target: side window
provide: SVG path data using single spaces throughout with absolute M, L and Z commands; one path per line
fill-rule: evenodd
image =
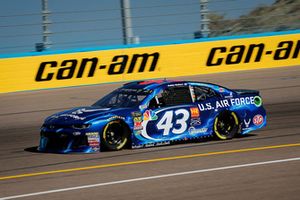
M 179 87 L 173 87 L 167 88 L 163 90 L 155 97 L 150 101 L 149 106 L 150 108 L 156 107 L 175 106 L 173 105 L 187 104 L 192 103 L 191 95 L 190 92 L 189 87 L 185 86 L 181 86 Z
M 201 86 L 194 86 L 195 100 L 197 102 L 205 101 L 206 100 L 213 97 L 217 97 L 218 96 L 216 92 L 210 88 Z

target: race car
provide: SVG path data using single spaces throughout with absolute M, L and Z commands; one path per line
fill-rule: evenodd
M 221 140 L 227 140 L 239 135 L 244 135 L 252 131 L 266 126 L 266 112 L 263 106 L 259 92 L 255 90 L 231 89 L 211 83 L 188 81 L 154 80 L 149 81 L 137 81 L 128 83 L 108 94 L 89 107 L 79 107 L 54 114 L 45 119 L 40 132 L 40 142 L 38 150 L 42 152 L 52 152 L 61 153 L 80 152 L 89 153 L 110 150 L 119 150 L 125 148 L 138 148 L 170 144 L 180 141 L 195 140 L 203 138 L 214 137 Z

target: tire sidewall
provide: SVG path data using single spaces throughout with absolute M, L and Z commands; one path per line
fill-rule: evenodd
M 222 140 L 226 140 L 234 138 L 237 134 L 238 134 L 240 125 L 238 117 L 235 112 L 231 111 L 225 111 L 223 112 L 222 112 L 215 118 L 213 128 L 215 137 L 218 139 Z M 225 135 L 219 132 L 217 126 L 218 121 L 223 117 L 229 117 L 231 115 L 234 119 L 234 126 L 230 132 L 230 133 Z
M 120 150 L 125 147 L 128 141 L 129 137 L 129 132 L 125 125 L 120 121 L 111 121 L 107 123 L 103 129 L 101 136 L 101 150 L 115 151 Z M 121 144 L 117 145 L 109 144 L 106 139 L 107 138 L 106 134 L 109 127 L 110 126 L 115 124 L 117 124 L 121 126 L 122 128 L 122 132 L 121 134 L 122 140 Z

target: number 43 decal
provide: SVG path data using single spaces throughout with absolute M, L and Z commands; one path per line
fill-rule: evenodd
M 165 112 L 163 116 L 157 124 L 156 126 L 158 130 L 163 130 L 163 136 L 165 136 L 169 135 L 170 129 L 173 134 L 181 134 L 186 131 L 188 126 L 187 123 L 188 118 L 189 120 L 190 115 L 189 111 L 188 111 L 184 109 L 180 109 L 175 111 L 169 111 Z M 180 125 L 180 127 L 178 128 L 173 127 L 173 122 L 172 124 L 174 114 L 174 112 L 177 119 L 175 123 L 175 125 Z M 179 119 L 178 117 L 181 115 L 181 116 Z

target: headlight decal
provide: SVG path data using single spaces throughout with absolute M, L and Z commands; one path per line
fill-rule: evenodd
M 72 125 L 72 128 L 77 129 L 86 129 L 90 127 L 92 125 L 90 124 L 76 124 Z

